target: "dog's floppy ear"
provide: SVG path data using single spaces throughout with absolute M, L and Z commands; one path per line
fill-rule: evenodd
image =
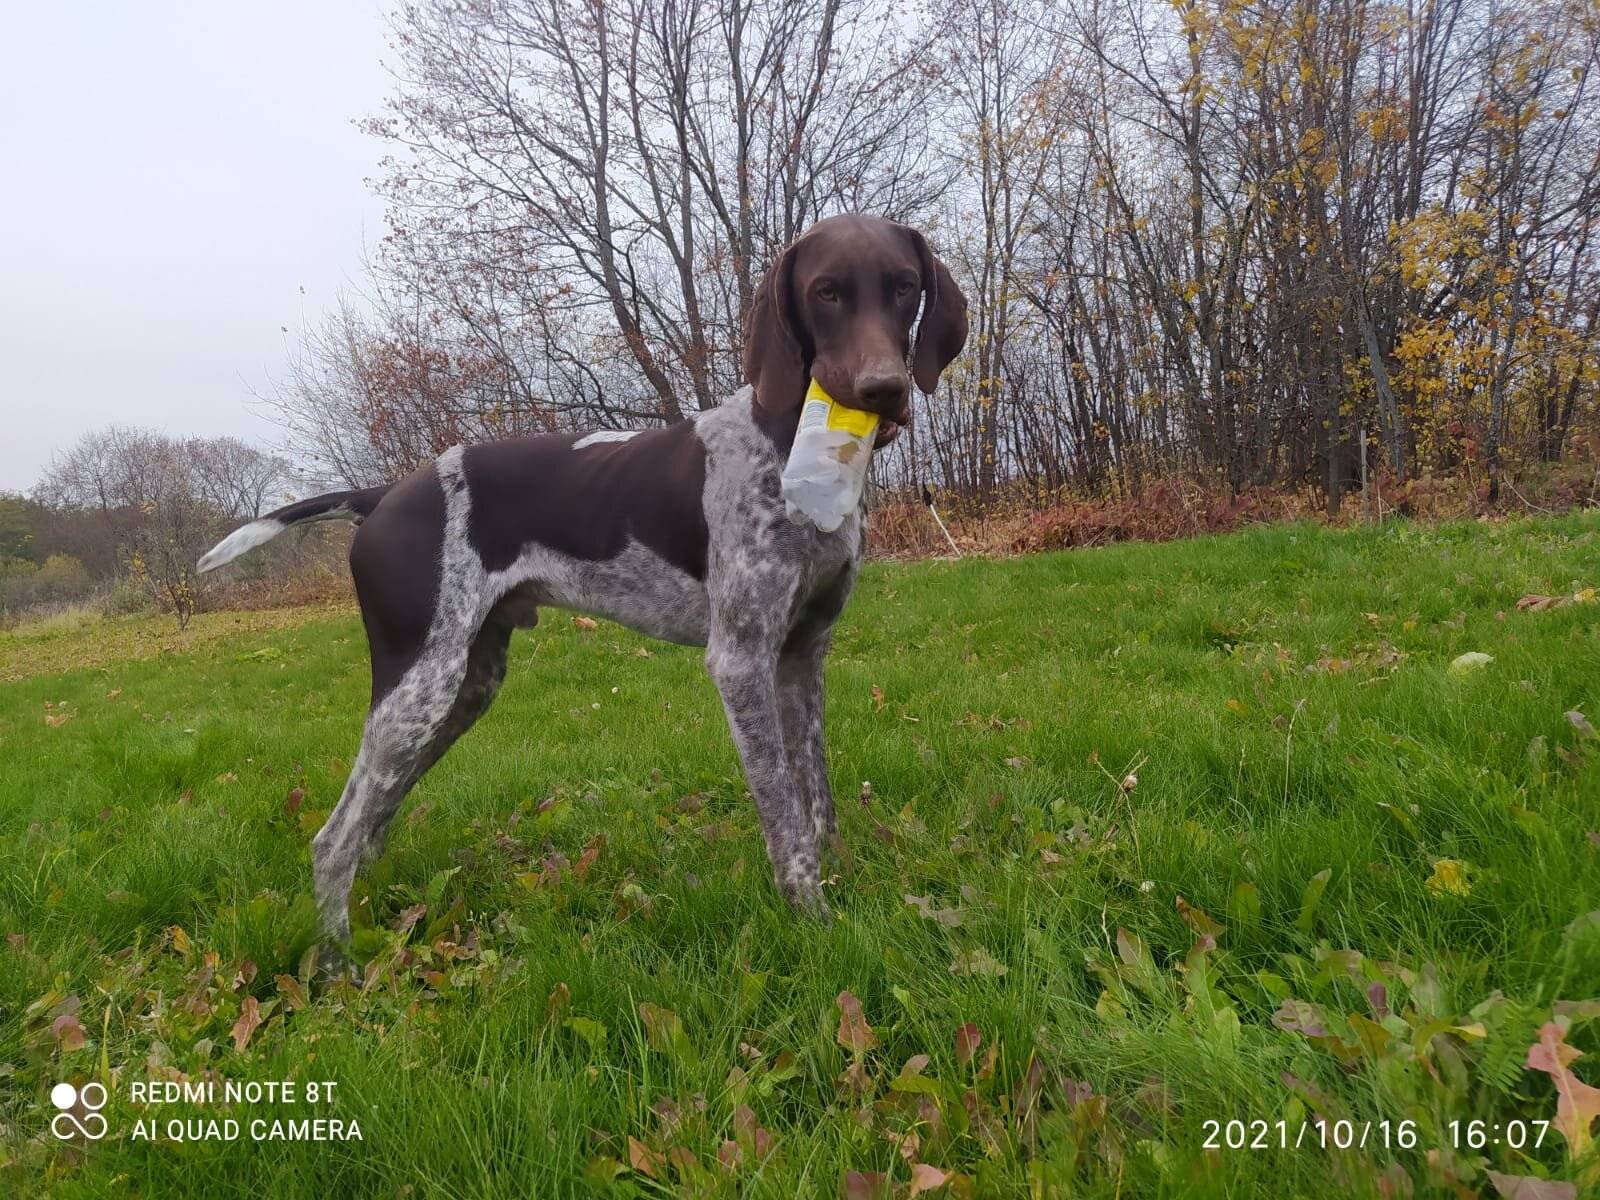
M 918 388 L 926 394 L 932 394 L 942 372 L 961 353 L 968 335 L 967 301 L 944 264 L 933 255 L 922 235 L 914 229 L 908 229 L 920 259 L 925 300 L 912 357 L 912 373 Z
M 757 405 L 774 412 L 801 405 L 808 386 L 805 335 L 795 316 L 792 300 L 792 283 L 798 241 L 789 246 L 767 273 L 755 295 L 748 320 L 743 355 L 743 367 L 746 380 L 754 387 Z

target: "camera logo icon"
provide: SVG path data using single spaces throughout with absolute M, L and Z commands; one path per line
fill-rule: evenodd
M 107 1093 L 103 1085 L 97 1082 L 89 1082 L 78 1088 L 65 1081 L 53 1086 L 49 1099 L 59 1111 L 51 1121 L 51 1131 L 58 1139 L 67 1140 L 79 1135 L 90 1141 L 99 1140 L 106 1135 L 108 1129 L 107 1120 L 98 1112 L 107 1102 Z M 69 1110 L 80 1105 L 86 1112 L 82 1118 Z

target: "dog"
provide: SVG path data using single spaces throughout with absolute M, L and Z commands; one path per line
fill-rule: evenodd
M 371 704 L 357 757 L 341 799 L 313 841 L 313 873 L 327 965 L 338 966 L 349 940 L 348 896 L 359 862 L 380 854 L 391 822 L 408 791 L 490 705 L 504 677 L 511 632 L 535 625 L 540 607 L 551 606 L 608 618 L 650 636 L 706 648 L 705 665 L 717 688 L 758 812 L 777 888 L 794 909 L 825 915 L 818 855 L 838 837 L 823 742 L 822 668 L 832 628 L 851 594 L 863 553 L 865 501 L 836 531 L 825 533 L 787 517 L 779 485 L 810 379 L 843 405 L 879 414 L 879 446 L 911 421 L 910 383 L 930 393 L 967 338 L 966 299 L 919 232 L 888 220 L 851 214 L 820 221 L 784 251 L 754 297 L 743 355 L 746 386 L 718 407 L 664 428 L 529 437 L 449 448 L 435 462 L 386 487 L 331 493 L 289 505 L 234 531 L 198 562 L 201 573 L 215 569 L 294 525 L 335 518 L 359 523 L 348 557 L 372 657 Z

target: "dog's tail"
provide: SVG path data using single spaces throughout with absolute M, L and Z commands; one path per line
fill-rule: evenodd
M 196 569 L 201 573 L 209 572 L 239 557 L 253 548 L 270 540 L 293 525 L 329 520 L 347 519 L 359 524 L 372 512 L 389 489 L 388 485 L 361 490 L 332 492 L 284 506 L 235 530 L 199 559 Z

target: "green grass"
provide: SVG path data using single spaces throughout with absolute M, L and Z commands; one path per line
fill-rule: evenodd
M 312 936 L 308 841 L 338 796 L 359 732 L 366 686 L 364 642 L 353 614 L 200 641 L 187 650 L 17 678 L 0 685 L 0 950 L 0 1190 L 68 1196 L 279 1196 L 838 1195 L 849 1172 L 880 1173 L 904 1197 L 914 1160 L 954 1174 L 952 1195 L 1137 1196 L 1493 1195 L 1484 1170 L 1597 1183 L 1553 1127 L 1539 1149 L 1450 1149 L 1450 1121 L 1550 1120 L 1557 1110 L 1552 1076 L 1523 1068 L 1541 1026 L 1556 1017 L 1592 1083 L 1600 989 L 1600 820 L 1600 744 L 1569 711 L 1600 719 L 1600 602 L 1519 612 L 1524 593 L 1573 594 L 1600 582 L 1600 514 L 1558 520 L 1346 531 L 1281 526 L 1215 539 L 995 561 L 871 566 L 840 627 L 828 671 L 830 762 L 851 862 L 829 890 L 835 916 L 826 926 L 792 919 L 771 887 L 756 821 L 700 654 L 554 614 L 513 643 L 511 676 L 494 710 L 415 791 L 383 859 L 358 880 L 355 909 L 368 983 L 302 994 Z M 1310 1112 L 1413 1129 L 1415 1146 L 1386 1148 L 1375 1124 L 1365 1150 L 1205 1150 L 1206 1120 L 1284 1122 L 1292 1141 Z M 178 1079 L 337 1081 L 332 1102 L 244 1106 L 134 1103 L 133 1082 Z M 112 1136 L 85 1149 L 49 1137 L 51 1085 L 102 1080 Z M 361 1142 L 253 1141 L 249 1120 L 324 1116 L 360 1121 Z M 234 1117 L 239 1141 L 167 1141 L 166 1121 Z M 871 1038 L 840 1030 L 844 992 L 858 998 Z M 265 1018 L 240 1051 L 232 1034 L 249 1004 Z M 1470 650 L 1494 656 L 1477 671 L 1448 669 Z M 158 1122 L 158 1141 L 129 1137 L 139 1118 Z

